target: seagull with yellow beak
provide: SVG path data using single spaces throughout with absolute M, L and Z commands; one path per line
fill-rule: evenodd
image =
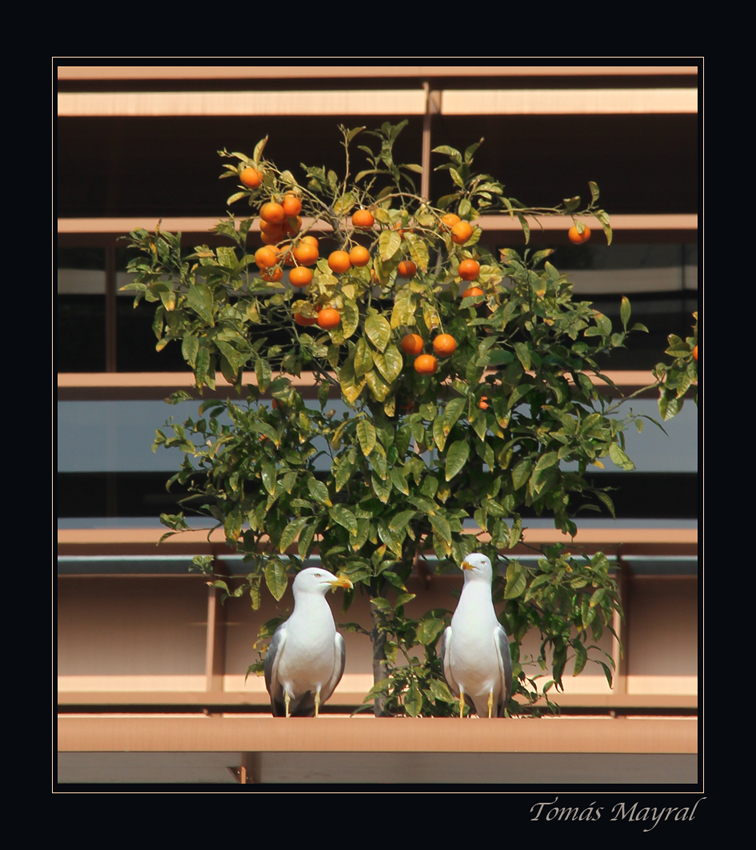
M 492 564 L 487 556 L 475 553 L 466 557 L 461 566 L 464 572 L 464 586 L 450 626 L 445 631 L 442 639 L 441 654 L 444 676 L 453 693 L 459 697 L 459 711 L 462 718 L 467 695 L 478 716 L 501 717 L 511 694 L 512 682 L 512 665 L 507 635 L 497 618 L 492 599 Z
M 276 629 L 265 658 L 264 669 L 266 687 L 270 695 L 273 717 L 289 716 L 318 717 L 320 705 L 329 699 L 342 677 L 345 664 L 345 647 L 343 638 L 336 630 L 332 612 L 325 598 L 327 591 L 338 587 L 352 588 L 352 583 L 347 578 L 338 578 L 324 569 L 309 568 L 299 572 L 293 583 L 294 609 L 291 616 Z

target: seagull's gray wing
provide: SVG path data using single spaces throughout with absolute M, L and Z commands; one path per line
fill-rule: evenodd
M 342 678 L 345 667 L 345 643 L 342 635 L 337 632 L 334 639 L 335 649 L 335 661 L 333 674 L 329 681 L 321 690 L 321 703 L 327 702 Z
M 499 625 L 496 631 L 495 639 L 499 658 L 499 665 L 503 686 L 503 690 L 499 695 L 497 716 L 502 716 L 505 708 L 512 693 L 512 668 L 511 657 L 508 638 L 504 628 Z
M 283 690 L 278 678 L 278 666 L 286 639 L 286 623 L 282 623 L 275 631 L 267 652 L 264 663 L 264 670 L 266 687 L 271 699 L 271 709 L 274 717 L 286 715 Z
M 452 692 L 459 697 L 459 688 L 455 680 L 451 670 L 450 659 L 450 648 L 452 636 L 452 629 L 449 625 L 444 631 L 441 642 L 440 655 L 444 677 Z

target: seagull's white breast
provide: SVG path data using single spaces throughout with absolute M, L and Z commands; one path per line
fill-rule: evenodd
M 492 603 L 490 587 L 482 583 L 471 583 L 465 586 L 451 623 L 452 633 L 450 652 L 450 662 L 455 680 L 471 695 L 488 694 L 492 687 L 497 691 L 500 678 L 498 656 L 495 645 L 495 636 L 498 623 Z
M 314 598 L 306 601 L 319 604 L 299 604 L 287 623 L 285 647 L 278 668 L 278 679 L 294 694 L 300 694 L 326 684 L 333 675 L 336 662 L 335 651 L 335 641 L 336 629 L 330 609 L 323 598 Z

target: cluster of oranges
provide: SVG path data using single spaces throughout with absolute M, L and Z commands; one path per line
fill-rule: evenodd
M 294 287 L 307 287 L 313 279 L 313 272 L 307 267 L 316 264 L 319 257 L 318 239 L 310 235 L 303 236 L 294 243 L 283 240 L 295 237 L 301 228 L 302 221 L 300 215 L 302 208 L 302 201 L 295 193 L 287 193 L 280 202 L 273 199 L 263 204 L 260 209 L 260 229 L 263 246 L 255 252 L 254 259 L 261 272 L 262 279 L 268 282 L 279 282 L 283 276 L 282 264 L 293 267 L 290 273 L 290 281 Z M 256 188 L 262 181 L 262 174 L 251 166 L 243 170 L 240 175 L 241 182 L 251 188 Z
M 264 280 L 276 282 L 283 278 L 282 265 L 293 266 L 288 276 L 292 286 L 302 288 L 309 286 L 313 279 L 313 273 L 309 267 L 315 264 L 319 258 L 318 239 L 308 234 L 296 239 L 302 223 L 300 216 L 302 209 L 301 199 L 295 193 L 287 193 L 281 201 L 269 200 L 260 207 L 260 227 L 263 246 L 255 252 L 254 258 Z M 419 334 L 409 333 L 401 341 L 401 350 L 414 358 L 414 369 L 421 374 L 434 374 L 438 368 L 438 359 L 450 357 L 457 348 L 457 342 L 451 334 L 440 333 L 432 340 L 433 354 L 424 353 L 425 342 Z M 354 267 L 360 268 L 368 265 L 372 259 L 369 250 L 357 243 L 350 251 L 334 250 L 328 257 L 328 266 L 335 274 L 344 274 Z M 472 224 L 452 212 L 440 217 L 441 229 L 450 232 L 451 241 L 462 247 L 469 242 L 474 232 Z M 317 325 L 325 331 L 339 326 L 341 319 L 339 311 L 330 305 L 317 310 L 317 316 L 306 316 L 301 313 L 293 313 L 294 321 L 301 326 Z M 477 260 L 469 257 L 459 261 L 457 274 L 461 280 L 471 283 L 478 279 L 481 267 Z M 369 230 L 375 225 L 375 219 L 371 210 L 359 209 L 352 214 L 352 226 L 357 229 Z M 262 185 L 264 175 L 257 169 L 250 166 L 240 171 L 240 181 L 249 188 L 255 189 Z M 592 232 L 585 224 L 580 231 L 575 224 L 568 231 L 569 240 L 576 244 L 582 244 L 590 238 Z M 397 264 L 397 272 L 400 277 L 411 278 L 418 272 L 415 261 L 404 259 Z M 462 298 L 486 295 L 484 289 L 472 284 L 463 291 Z M 478 406 L 484 410 L 488 408 L 488 398 L 483 396 Z M 296 241 L 284 243 L 285 238 Z
M 429 354 L 422 353 L 425 345 L 422 337 L 416 333 L 410 333 L 403 338 L 400 344 L 401 349 L 407 354 L 415 357 L 414 368 L 420 374 L 434 374 L 438 367 L 438 357 L 446 358 L 452 355 L 457 347 L 457 341 L 449 334 L 438 334 L 433 341 L 433 349 L 436 356 Z
M 467 243 L 473 234 L 473 228 L 469 221 L 463 220 L 454 213 L 447 213 L 441 217 L 441 224 L 447 229 L 451 231 L 451 238 L 454 243 L 458 245 L 463 245 Z

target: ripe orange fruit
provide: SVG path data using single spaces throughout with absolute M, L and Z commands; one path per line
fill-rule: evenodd
M 453 213 L 447 213 L 441 217 L 441 223 L 450 229 L 461 220 L 459 216 Z
M 452 240 L 455 244 L 462 245 L 466 244 L 469 240 L 473 233 L 473 227 L 469 222 L 461 220 L 452 226 Z
M 269 222 L 261 218 L 260 223 L 260 232 L 268 234 L 275 233 L 283 233 L 283 225 L 280 223 L 275 223 Z
M 410 333 L 403 338 L 400 344 L 402 351 L 409 355 L 417 355 L 422 352 L 424 345 L 422 337 L 415 333 Z
M 349 254 L 346 251 L 338 250 L 330 253 L 328 260 L 328 264 L 332 271 L 339 273 L 346 273 L 351 267 L 351 262 Z
M 488 409 L 489 405 L 487 396 L 483 395 L 478 405 L 480 409 L 484 410 Z
M 331 329 L 337 327 L 340 323 L 340 314 L 335 308 L 324 308 L 318 312 L 317 324 L 324 329 Z
M 439 334 L 433 341 L 433 349 L 436 354 L 441 357 L 447 357 L 453 354 L 457 347 L 456 340 L 449 334 Z
M 277 252 L 272 247 L 264 246 L 256 251 L 254 256 L 256 265 L 261 269 L 269 268 L 276 265 L 278 261 Z
M 458 273 L 461 278 L 466 281 L 471 281 L 476 279 L 480 271 L 480 266 L 478 262 L 472 259 L 464 259 L 459 263 Z
M 371 256 L 367 248 L 361 245 L 356 245 L 349 251 L 349 258 L 353 266 L 360 267 L 366 266 L 371 261 Z
M 417 372 L 421 374 L 432 374 L 436 371 L 438 363 L 437 359 L 433 355 L 425 354 L 421 354 L 414 360 L 414 367 Z
M 293 287 L 305 287 L 309 285 L 313 278 L 313 272 L 307 268 L 301 266 L 299 267 L 293 268 L 289 274 L 289 280 Z
M 271 224 L 283 223 L 285 216 L 283 206 L 276 202 L 267 202 L 260 208 L 260 218 Z
M 403 277 L 411 277 L 415 275 L 417 271 L 417 266 L 412 260 L 403 260 L 398 265 L 397 270 L 399 275 Z
M 283 271 L 279 265 L 273 269 L 266 269 L 261 271 L 261 276 L 264 281 L 269 282 L 278 282 L 282 279 L 283 275 Z
M 693 358 L 697 363 L 698 361 L 698 345 L 696 344 L 693 349 L 692 356 L 693 354 Z
M 305 326 L 309 326 L 315 324 L 318 320 L 315 318 L 309 318 L 300 313 L 294 313 L 294 320 L 298 325 Z
M 369 210 L 359 209 L 354 212 L 352 216 L 352 223 L 354 227 L 365 229 L 370 228 L 374 225 L 374 217 Z
M 299 264 L 307 266 L 312 265 L 318 260 L 319 254 L 317 238 L 309 236 L 304 236 L 293 250 L 293 256 Z
M 293 194 L 288 194 L 283 198 L 282 206 L 285 217 L 292 218 L 297 216 L 301 213 L 302 207 L 302 203 L 299 197 Z
M 568 237 L 573 244 L 581 244 L 589 240 L 591 236 L 591 231 L 586 225 L 581 233 L 579 233 L 576 225 L 574 225 L 568 229 Z
M 284 231 L 281 224 L 271 224 L 261 220 L 260 225 L 261 241 L 266 245 L 273 245 L 283 240 L 284 236 Z
M 262 173 L 253 167 L 245 167 L 240 174 L 240 181 L 246 186 L 253 189 L 257 188 L 261 185 L 263 178 Z
M 479 296 L 485 295 L 484 291 L 478 287 L 471 287 L 462 292 L 462 298 L 470 297 Z

